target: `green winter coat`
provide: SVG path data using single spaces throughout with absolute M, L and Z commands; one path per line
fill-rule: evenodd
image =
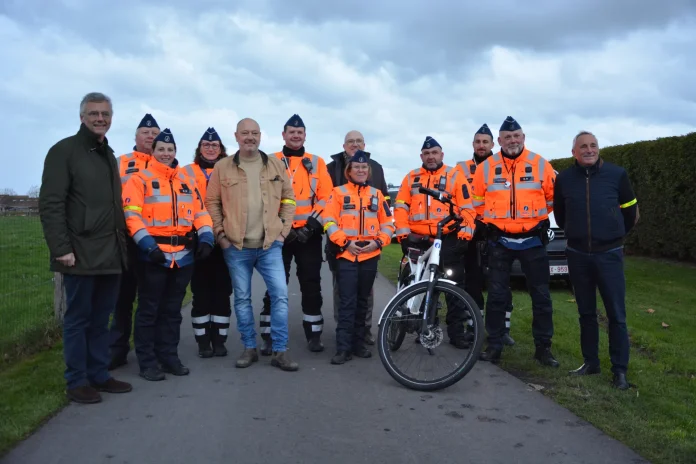
M 77 133 L 58 142 L 49 150 L 45 160 L 39 199 L 39 210 L 44 236 L 50 251 L 50 270 L 57 272 L 80 275 L 120 274 L 125 263 L 125 233 L 126 229 L 121 196 L 121 185 L 117 162 L 106 138 L 101 144 L 96 136 L 83 123 Z M 76 261 L 74 267 L 66 267 L 57 262 L 56 258 L 74 252 Z

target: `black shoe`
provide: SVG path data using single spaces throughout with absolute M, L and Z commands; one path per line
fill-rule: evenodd
M 582 364 L 578 369 L 569 371 L 569 375 L 583 376 L 599 374 L 602 372 L 600 366 L 589 365 L 587 364 Z
M 534 357 L 540 364 L 547 366 L 557 368 L 560 364 L 554 357 L 551 351 L 550 347 L 537 346 Z
M 626 390 L 630 388 L 630 384 L 627 380 L 626 375 L 625 373 L 614 373 L 612 383 L 612 385 L 616 388 L 620 390 Z
M 321 352 L 325 349 L 321 341 L 320 336 L 316 335 L 311 337 L 308 341 L 308 349 L 312 352 Z
M 214 356 L 219 357 L 223 357 L 227 356 L 228 352 L 224 344 L 214 344 L 213 346 L 213 350 Z
M 470 347 L 471 343 L 474 339 L 474 334 L 470 332 L 464 332 L 464 333 L 457 335 L 453 337 L 450 337 L 449 342 L 456 347 L 460 349 L 466 349 Z
M 140 371 L 139 375 L 143 378 L 149 381 L 158 381 L 165 380 L 165 376 L 162 370 L 156 367 L 150 367 Z
M 352 356 L 350 352 L 344 351 L 338 351 L 335 355 L 331 360 L 331 364 L 339 365 L 344 363 L 352 359 Z
M 368 345 L 374 345 L 375 343 L 375 339 L 373 335 L 370 330 L 366 329 L 365 336 L 365 343 Z
M 352 355 L 353 355 L 360 358 L 371 358 L 372 356 L 372 352 L 367 349 L 363 347 L 363 348 L 353 350 Z
M 179 363 L 175 365 L 162 365 L 161 371 L 172 374 L 176 376 L 185 376 L 189 374 L 191 370 Z
M 110 363 L 108 367 L 108 371 L 114 370 L 118 368 L 127 364 L 127 360 L 124 356 L 123 358 L 120 357 L 116 358 L 113 358 Z
M 498 364 L 501 358 L 502 350 L 503 349 L 499 349 L 489 346 L 488 345 L 487 349 L 480 354 L 479 359 L 483 361 L 487 361 L 493 364 Z
M 514 346 L 515 344 L 515 340 L 508 334 L 510 333 L 505 333 L 502 337 L 502 343 L 507 346 Z
M 67 398 L 74 402 L 84 404 L 90 404 L 102 402 L 102 398 L 99 392 L 91 386 L 87 385 L 65 390 Z
M 201 358 L 211 358 L 214 354 L 209 342 L 199 342 L 198 345 L 199 348 L 198 355 Z
M 272 341 L 270 337 L 266 338 L 267 337 L 262 337 L 262 341 L 260 349 L 260 354 L 263 356 L 268 356 L 272 355 Z

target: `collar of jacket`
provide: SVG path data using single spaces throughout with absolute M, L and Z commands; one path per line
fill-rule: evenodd
M 175 178 L 179 171 L 179 164 L 178 159 L 174 159 L 171 166 L 168 166 L 158 161 L 153 157 L 154 162 L 149 165 L 148 170 L 154 173 L 158 177 L 168 179 Z
M 303 145 L 299 150 L 294 150 L 284 145 L 282 149 L 282 152 L 284 156 L 289 157 L 303 157 L 305 153 L 305 149 Z
M 588 173 L 591 174 L 595 174 L 599 171 L 603 164 L 603 159 L 599 156 L 598 159 L 596 163 L 591 166 L 587 167 L 581 166 L 576 159 L 575 161 L 574 159 L 574 166 L 578 169 L 584 174 Z
M 239 149 L 233 156 L 233 160 L 236 165 L 239 166 L 240 162 L 240 154 Z M 268 161 L 268 155 L 263 152 L 263 151 L 259 150 L 262 160 L 264 165 L 267 165 Z
M 436 175 L 443 174 L 445 170 L 448 167 L 443 162 L 440 167 L 434 170 L 432 170 L 428 169 L 423 166 L 420 167 L 421 172 L 426 173 L 429 175 Z
M 365 188 L 369 187 L 369 181 L 364 182 L 366 183 L 361 184 L 355 183 L 352 179 L 348 178 L 347 177 L 347 182 L 348 183 L 344 184 L 348 189 L 349 191 L 356 192 L 361 188 Z
M 494 154 L 493 153 L 492 151 L 489 152 L 484 157 L 480 157 L 478 156 L 474 153 L 472 159 L 476 165 L 479 165 L 480 164 Z
M 530 151 L 525 146 L 522 151 L 517 157 L 513 158 L 506 157 L 503 153 L 502 149 L 495 154 L 499 156 L 499 162 L 505 164 L 515 164 L 522 159 L 526 159 Z M 495 164 L 497 160 L 491 159 L 492 164 Z
M 90 149 L 94 149 L 108 146 L 108 140 L 105 136 L 102 142 L 100 142 L 97 135 L 88 129 L 84 123 L 81 123 L 80 127 L 78 131 L 77 135 L 84 143 L 86 147 Z

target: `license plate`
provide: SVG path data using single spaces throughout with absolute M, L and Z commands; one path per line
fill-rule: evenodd
M 568 274 L 568 266 L 550 266 L 550 275 Z

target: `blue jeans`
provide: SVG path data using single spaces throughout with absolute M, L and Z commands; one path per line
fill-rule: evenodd
M 283 242 L 275 241 L 268 250 L 249 248 L 238 249 L 233 246 L 223 250 L 224 258 L 230 274 L 233 287 L 234 299 L 234 308 L 238 330 L 245 348 L 256 348 L 256 337 L 254 317 L 251 299 L 251 288 L 252 276 L 254 268 L 260 273 L 266 284 L 271 301 L 271 329 L 272 349 L 276 352 L 282 352 L 287 350 L 288 336 L 288 293 L 282 254 Z
M 111 377 L 108 371 L 110 360 L 108 323 L 111 314 L 114 310 L 120 287 L 120 274 L 100 275 L 78 275 L 64 274 L 67 307 L 63 322 L 64 359 L 66 364 L 65 377 L 68 390 L 93 383 L 104 383 Z

